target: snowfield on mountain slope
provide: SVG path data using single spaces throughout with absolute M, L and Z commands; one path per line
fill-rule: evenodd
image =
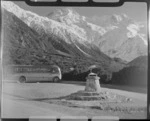
M 74 9 L 70 8 L 66 8 L 55 10 L 57 11 L 52 12 L 47 16 L 41 16 L 33 12 L 25 10 L 21 8 L 12 2 L 8 2 L 4 1 L 2 3 L 2 8 L 3 8 L 17 16 L 20 19 L 24 22 L 30 27 L 36 31 L 41 35 L 43 35 L 43 31 L 44 29 L 44 33 L 51 37 L 51 35 L 56 36 L 60 38 L 65 42 L 69 44 L 73 42 L 77 44 L 78 43 L 84 45 L 85 47 L 87 42 L 90 45 L 96 45 L 97 48 L 105 54 L 113 58 L 117 57 L 127 61 L 131 61 L 132 60 L 139 56 L 146 55 L 147 55 L 147 46 L 146 25 L 143 24 L 143 21 L 141 22 L 132 19 L 132 15 L 130 18 L 128 15 L 124 14 L 116 15 L 116 14 L 108 16 L 95 17 L 95 19 L 89 18 L 81 15 L 77 13 Z M 95 21 L 101 21 L 100 23 L 94 22 Z M 121 41 L 122 45 L 119 45 Z M 113 49 L 110 47 L 114 47 Z M 130 50 L 130 52 L 127 51 Z M 131 43 L 133 42 L 134 44 Z
M 104 102 L 100 101 L 85 101 L 67 100 L 64 97 L 68 96 L 69 95 L 78 91 L 84 90 L 85 86 L 84 87 L 85 83 L 76 82 L 70 83 L 72 82 L 52 83 L 27 83 L 23 84 L 19 83 L 10 83 L 4 82 L 3 85 L 2 109 L 2 117 L 5 118 L 28 118 L 32 116 L 54 116 L 58 117 L 63 116 L 86 116 L 90 118 L 96 116 L 117 116 L 122 119 L 122 118 L 129 119 L 146 119 L 146 115 L 147 95 L 143 93 L 138 93 L 127 91 L 119 90 L 116 85 L 116 87 L 112 89 L 110 88 L 102 87 L 102 90 L 105 91 L 113 93 L 124 96 L 130 99 L 131 101 L 123 103 L 116 103 L 105 101 Z M 129 88 L 125 86 L 126 90 Z M 61 97 L 65 99 L 59 99 L 60 97 Z

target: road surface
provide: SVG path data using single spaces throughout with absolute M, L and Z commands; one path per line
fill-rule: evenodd
M 55 103 L 48 103 L 41 100 L 47 100 L 60 97 L 69 95 L 80 90 L 84 90 L 85 86 L 84 85 L 86 84 L 82 83 L 76 82 L 69 83 L 64 81 L 65 82 L 57 83 L 23 83 L 25 84 L 19 83 L 13 83 L 3 82 L 2 99 L 2 118 L 29 118 L 33 116 L 54 116 L 58 117 L 65 116 L 87 116 L 90 118 L 94 116 L 117 116 L 120 118 L 138 118 L 142 119 L 146 118 L 146 112 L 128 113 L 119 112 L 107 111 L 96 109 L 73 107 L 67 106 L 62 104 L 62 105 Z M 112 92 L 129 97 L 136 101 L 138 101 L 138 105 L 140 105 L 144 107 L 146 107 L 147 101 L 147 94 L 143 93 L 139 93 L 127 91 L 125 90 L 115 89 L 114 87 L 108 88 L 106 86 L 101 89 Z

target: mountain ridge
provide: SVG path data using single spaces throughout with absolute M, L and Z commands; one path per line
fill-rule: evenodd
M 118 66 L 119 64 L 121 69 L 124 65 L 112 60 L 112 59 L 101 52 L 100 51 L 100 50 L 95 48 L 94 46 L 90 48 L 90 52 L 85 46 L 80 45 L 80 44 L 76 47 L 72 45 L 72 46 L 68 44 L 63 41 L 59 40 L 61 38 L 58 38 L 52 35 L 50 36 L 45 35 L 45 36 L 41 35 L 17 17 L 12 13 L 8 12 L 7 10 L 3 10 L 3 28 L 2 28 L 4 35 L 3 41 L 4 43 L 4 50 L 3 59 L 8 61 L 3 62 L 7 65 L 10 64 L 21 64 L 25 65 L 38 64 L 55 64 L 60 66 L 62 70 L 63 73 L 70 71 L 70 68 L 77 66 L 78 71 L 81 72 L 87 71 L 87 70 L 89 66 L 95 64 L 100 66 L 103 70 L 108 71 L 115 71 L 113 70 L 112 70 L 114 65 L 117 71 L 118 70 Z M 89 57 L 85 56 L 77 47 L 78 47 L 82 48 L 85 51 L 91 56 Z
M 6 2 L 2 2 L 2 7 L 13 13 L 19 18 L 23 21 L 29 26 L 35 30 L 39 33 L 44 35 L 46 33 L 47 35 L 52 34 L 62 39 L 69 44 L 73 43 L 78 46 L 77 43 L 79 43 L 89 48 L 91 47 L 88 45 L 94 45 L 107 55 L 113 58 L 117 57 L 127 61 L 131 61 L 135 58 L 144 54 L 146 55 L 147 42 L 144 34 L 139 33 L 141 26 L 141 25 L 136 22 L 135 22 L 128 17 L 128 16 L 124 14 L 120 16 L 118 15 L 112 15 L 110 18 L 117 22 L 113 24 L 111 23 L 112 21 L 108 19 L 108 23 L 106 22 L 108 25 L 104 27 L 89 22 L 85 16 L 82 16 L 78 14 L 75 10 L 68 8 L 64 8 L 62 12 L 62 9 L 57 11 L 52 15 L 56 17 L 49 16 L 49 19 L 48 17 L 40 16 L 32 12 L 28 11 L 26 11 L 22 9 L 13 3 L 6 4 Z M 133 45 L 131 45 L 129 41 L 131 38 L 135 43 L 139 43 L 140 48 Z M 126 48 L 128 48 L 133 52 L 132 56 L 128 53 Z M 118 36 L 118 31 L 119 31 L 122 36 Z M 123 46 L 123 50 L 118 46 Z M 82 49 L 80 48 L 79 50 L 84 53 Z M 114 38 L 115 33 L 117 37 L 118 38 Z M 112 41 L 115 41 L 115 44 L 113 45 Z M 141 45 L 140 46 L 142 40 L 143 44 Z M 111 46 L 115 46 L 112 49 Z M 139 53 L 136 51 L 140 51 Z M 17 12 L 20 11 L 19 13 Z M 64 12 L 65 14 L 62 13 Z M 58 15 L 56 14 L 59 13 Z M 126 43 L 128 44 L 123 44 Z

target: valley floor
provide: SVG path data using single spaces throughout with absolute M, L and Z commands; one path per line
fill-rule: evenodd
M 106 87 L 108 86 L 102 85 L 102 90 L 105 91 L 110 92 L 127 97 L 128 98 L 132 99 L 132 102 L 120 103 L 117 104 L 109 102 L 89 101 L 67 101 L 64 99 L 60 100 L 56 100 L 57 98 L 67 96 L 78 91 L 83 90 L 84 90 L 85 86 L 84 87 L 85 83 L 62 81 L 64 82 L 58 83 L 27 83 L 23 84 L 19 83 L 13 83 L 3 82 L 2 101 L 2 108 L 1 113 L 2 118 L 29 118 L 33 116 L 53 116 L 58 118 L 62 116 L 86 116 L 89 118 L 91 118 L 95 116 L 116 116 L 122 119 L 127 118 L 127 119 L 131 118 L 136 119 L 144 119 L 148 116 L 146 116 L 147 94 L 145 93 L 139 93 L 123 90 L 117 89 L 116 90 L 114 86 L 108 85 L 109 88 Z M 102 110 L 104 109 L 99 108 L 99 104 L 110 106 L 112 110 Z M 94 108 L 89 107 L 91 104 L 95 106 Z M 129 110 L 132 108 L 134 110 Z

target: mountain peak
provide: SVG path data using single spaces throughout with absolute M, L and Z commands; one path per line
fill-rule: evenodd
M 57 9 L 47 15 L 47 17 L 57 17 L 70 15 L 70 16 L 74 15 L 79 16 L 79 14 L 75 11 L 76 10 L 70 7 L 67 8 L 65 8 Z
M 129 19 L 129 17 L 124 13 L 123 13 L 119 15 L 117 14 L 113 14 L 111 17 L 112 20 L 116 23 L 118 23 L 124 20 L 125 19 Z
M 113 14 L 111 18 L 116 22 L 118 22 L 122 21 L 122 17 L 120 15 L 114 14 Z
M 70 7 L 66 8 L 61 9 L 61 11 L 67 13 L 68 14 L 72 14 L 79 15 L 76 11 L 76 10 Z
M 80 21 L 80 17 L 81 17 L 76 11 L 76 10 L 70 7 L 66 8 L 58 9 L 48 14 L 47 17 L 58 21 L 60 22 L 64 22 L 68 24 L 73 23 L 78 23 Z
M 125 18 L 129 18 L 128 17 L 125 13 L 122 13 L 121 16 Z

